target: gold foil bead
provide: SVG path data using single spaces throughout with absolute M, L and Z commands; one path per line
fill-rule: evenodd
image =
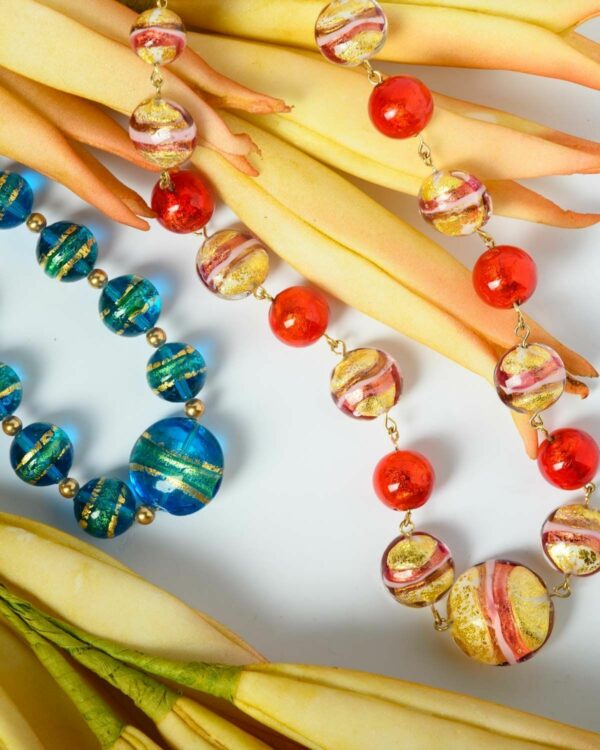
M 46 219 L 44 215 L 38 212 L 33 212 L 27 219 L 26 224 L 29 230 L 35 233 L 39 233 L 43 231 L 47 224 Z
M 96 289 L 101 289 L 105 287 L 108 282 L 108 276 L 106 272 L 101 269 L 97 268 L 92 270 L 88 276 L 88 281 L 91 286 Z
M 148 506 L 140 506 L 137 510 L 135 515 L 135 519 L 137 523 L 143 526 L 147 526 L 154 522 L 156 515 L 156 511 L 152 508 Z
M 72 499 L 76 496 L 79 491 L 80 487 L 79 483 L 73 478 L 69 477 L 60 482 L 58 486 L 59 492 L 61 496 L 67 499 Z
M 12 437 L 18 434 L 21 430 L 23 426 L 21 419 L 13 415 L 6 418 L 2 421 L 2 428 L 5 434 Z
M 203 401 L 199 399 L 192 399 L 186 403 L 185 408 L 185 413 L 189 418 L 194 419 L 200 419 L 203 415 L 205 411 L 205 405 Z
M 147 332 L 146 337 L 148 344 L 153 347 L 157 348 L 166 343 L 167 339 L 167 334 L 161 327 L 155 327 Z

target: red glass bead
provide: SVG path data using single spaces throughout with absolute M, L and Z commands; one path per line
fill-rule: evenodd
M 477 293 L 482 300 L 491 306 L 505 309 L 513 307 L 515 303 L 522 304 L 531 297 L 537 287 L 537 268 L 535 262 L 528 253 L 516 247 L 505 245 L 500 245 L 487 250 L 478 260 L 473 270 L 473 284 Z
M 313 344 L 325 333 L 329 320 L 329 308 L 326 299 L 320 292 L 301 286 L 287 288 L 275 298 L 270 309 L 269 320 L 271 328 L 276 337 L 284 343 L 296 347 L 303 347 Z
M 538 456 L 538 466 L 545 479 L 552 484 L 562 489 L 569 490 L 579 489 L 593 480 L 600 464 L 600 448 L 592 436 L 585 432 L 577 429 L 566 428 L 555 431 L 541 444 Z
M 409 76 L 393 76 L 388 78 L 374 88 L 369 101 L 369 113 L 374 126 L 383 134 L 392 138 L 404 139 L 420 133 L 427 125 L 433 114 L 433 100 L 430 90 L 419 80 Z
M 193 171 L 185 170 L 170 173 L 171 187 L 162 188 L 158 182 L 152 191 L 151 206 L 160 224 L 170 231 L 177 233 L 190 233 L 202 229 L 210 220 L 214 211 L 214 200 L 211 191 L 200 175 Z
M 389 507 L 395 510 L 408 511 L 419 507 L 426 503 L 432 493 L 435 480 L 435 473 L 433 467 L 426 457 L 419 453 L 408 451 L 393 451 L 382 458 L 375 468 L 373 479 L 374 490 L 381 501 Z

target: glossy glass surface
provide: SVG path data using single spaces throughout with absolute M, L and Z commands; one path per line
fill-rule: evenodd
M 86 278 L 93 269 L 97 261 L 98 249 L 96 241 L 90 230 L 84 226 L 68 222 L 57 222 L 44 228 L 40 235 L 37 246 L 37 258 L 40 265 L 47 275 L 60 281 L 69 282 L 77 281 Z
M 126 532 L 134 523 L 137 503 L 134 495 L 128 486 L 119 480 L 102 477 L 87 482 L 80 490 L 74 500 L 74 515 L 81 528 L 93 537 L 104 539 L 114 538 Z
M 149 360 L 147 367 L 147 380 L 154 393 L 164 399 L 171 402 L 185 402 L 195 397 L 205 385 L 207 369 L 204 358 L 195 348 L 187 344 L 170 342 L 159 347 Z
M 128 337 L 133 337 L 145 333 L 155 326 L 161 311 L 161 300 L 157 289 L 149 280 L 133 275 L 126 275 L 110 280 L 102 292 L 99 302 L 99 310 L 100 316 L 106 326 L 114 333 Z
M 23 481 L 31 485 L 44 486 L 57 484 L 67 477 L 72 465 L 73 457 L 73 447 L 67 435 L 60 427 L 47 423 L 33 423 L 23 428 L 15 437 L 12 442 L 10 452 L 10 462 L 17 476 Z

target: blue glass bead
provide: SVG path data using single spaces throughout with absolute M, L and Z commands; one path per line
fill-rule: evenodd
M 116 479 L 102 477 L 92 480 L 85 484 L 79 491 L 74 500 L 74 511 L 75 517 L 81 527 L 89 534 L 97 538 L 112 538 L 126 532 L 134 523 L 137 503 L 134 494 L 126 484 Z
M 126 275 L 114 279 L 108 282 L 101 295 L 99 305 L 100 316 L 107 327 L 116 334 L 131 337 L 143 334 L 155 326 L 161 311 L 161 302 L 158 290 L 151 282 L 136 275 Z
M 0 172 L 0 229 L 10 229 L 18 226 L 24 223 L 30 214 L 33 206 L 33 193 L 29 184 L 25 179 L 18 174 L 9 172 Z
M 20 405 L 22 397 L 22 387 L 20 379 L 15 371 L 6 364 L 0 363 L 0 420 L 13 414 Z
M 198 511 L 214 497 L 222 482 L 224 460 L 221 446 L 212 433 L 193 419 L 185 418 L 170 418 L 155 423 L 136 441 L 130 457 L 130 481 L 140 500 L 147 505 L 165 510 L 174 515 L 187 515 Z
M 98 248 L 95 238 L 88 228 L 74 223 L 66 222 L 55 222 L 42 230 L 37 247 L 37 258 L 40 265 L 47 275 L 60 281 L 69 282 L 77 281 L 87 277 L 94 267 L 98 254 Z
M 10 460 L 12 467 L 19 478 L 30 485 L 46 486 L 59 483 L 66 478 L 71 468 L 73 459 L 73 447 L 66 433 L 59 427 L 46 423 L 34 423 L 25 427 L 17 434 L 12 443 L 10 451 Z
M 190 400 L 198 394 L 206 382 L 206 365 L 203 357 L 196 349 L 189 345 L 181 343 L 168 343 L 159 347 L 150 359 L 147 366 L 147 380 L 155 394 L 170 402 L 184 402 Z

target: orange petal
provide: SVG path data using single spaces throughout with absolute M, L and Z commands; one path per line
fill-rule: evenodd
M 197 54 L 188 48 L 178 60 L 170 66 L 179 76 L 208 94 L 213 98 L 216 105 L 258 113 L 285 112 L 289 109 L 283 101 L 250 90 L 214 70 Z M 96 0 L 92 3 L 75 0 L 43 0 L 44 4 L 72 18 L 82 24 L 110 38 L 127 45 L 129 44 L 129 31 L 137 15 L 114 0 Z
M 0 87 L 0 108 L 2 115 L 0 122 L 0 153 L 24 164 L 62 183 L 87 202 L 96 207 L 112 219 L 136 228 L 145 230 L 149 229 L 148 223 L 139 218 L 88 166 L 56 128 L 36 111 L 27 106 L 24 102 L 6 89 Z
M 520 414 L 513 411 L 511 414 L 516 426 L 520 433 L 528 456 L 533 460 L 537 459 L 539 448 L 539 440 L 538 431 L 531 427 L 529 415 Z

